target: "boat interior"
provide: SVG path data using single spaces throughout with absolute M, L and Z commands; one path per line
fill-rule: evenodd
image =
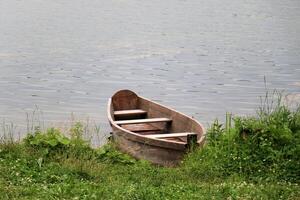
M 140 98 L 134 93 L 128 90 L 124 90 L 116 93 L 112 98 L 112 107 L 111 114 L 113 119 L 115 123 L 125 129 L 130 131 L 144 136 L 150 138 L 162 140 L 172 141 L 185 144 L 193 142 L 197 142 L 197 138 L 198 134 L 185 127 L 183 126 L 188 124 L 181 125 L 181 127 L 178 127 L 178 114 L 175 117 L 170 115 L 171 111 L 161 106 L 156 104 L 152 105 L 154 102 Z M 184 120 L 179 123 L 184 123 Z M 176 128 L 175 122 L 177 126 Z

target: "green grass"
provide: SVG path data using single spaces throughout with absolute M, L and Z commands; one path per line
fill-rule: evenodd
M 70 129 L 71 137 L 65 137 L 59 130 L 52 128 L 44 132 L 37 129 L 20 142 L 15 142 L 10 139 L 2 139 L 0 143 L 0 199 L 154 199 L 300 199 L 300 108 L 293 111 L 279 103 L 271 107 L 261 107 L 256 117 L 234 117 L 232 123 L 229 115 L 224 126 L 216 120 L 208 130 L 206 146 L 202 149 L 198 149 L 188 154 L 179 167 L 169 168 L 154 166 L 145 161 L 136 161 L 129 156 L 121 153 L 116 148 L 112 142 L 100 148 L 96 149 L 90 147 L 89 143 L 82 139 L 83 127 L 79 122 Z
M 224 199 L 228 198 L 237 199 L 296 199 L 299 195 L 299 184 L 282 181 L 270 182 L 266 180 L 262 180 L 253 182 L 248 180 L 241 175 L 235 174 L 234 176 L 220 177 L 209 174 L 204 177 L 199 176 L 194 168 L 190 168 L 190 165 L 176 168 L 165 168 L 152 166 L 148 163 L 144 161 L 136 161 L 127 156 L 120 153 L 113 148 L 113 145 L 107 146 L 105 150 L 94 150 L 87 147 L 80 149 L 56 150 L 59 152 L 52 152 L 42 158 L 40 153 L 35 150 L 20 144 L 1 146 L 0 161 L 0 198 L 5 199 L 213 199 Z

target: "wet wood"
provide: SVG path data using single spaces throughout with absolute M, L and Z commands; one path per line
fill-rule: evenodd
M 144 119 L 130 120 L 125 120 L 115 121 L 115 122 L 117 125 L 132 124 L 146 123 L 150 123 L 165 122 L 171 122 L 172 120 L 168 118 L 152 118 L 148 119 Z

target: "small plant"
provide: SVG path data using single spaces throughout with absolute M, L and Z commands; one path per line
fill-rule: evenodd
M 210 143 L 214 144 L 218 142 L 223 134 L 225 129 L 223 128 L 223 124 L 221 124 L 216 118 L 215 120 L 211 126 L 207 131 L 207 141 Z
M 39 129 L 36 129 L 34 134 L 30 134 L 24 139 L 24 143 L 26 147 L 32 148 L 42 156 L 48 156 L 48 154 L 52 152 L 54 153 L 57 151 L 65 149 L 69 147 L 71 141 L 61 133 L 58 129 L 52 128 L 51 128 L 46 131 L 46 133 L 42 133 Z
M 116 148 L 113 143 L 108 143 L 110 144 L 105 145 L 99 149 L 97 151 L 97 155 L 98 159 L 99 159 L 106 162 L 113 163 L 130 164 L 134 164 L 135 162 L 135 160 L 126 154 L 124 154 L 116 150 Z
M 76 122 L 75 125 L 72 126 L 70 130 L 71 136 L 71 146 L 76 147 L 89 147 L 89 143 L 83 139 L 84 129 L 82 123 L 78 122 Z
M 78 122 L 76 122 L 74 126 L 72 126 L 70 130 L 71 134 L 71 138 L 77 140 L 79 140 L 83 138 L 83 127 L 82 123 Z
M 35 133 L 33 134 L 28 135 L 24 140 L 27 145 L 35 147 L 44 147 L 55 148 L 61 146 L 68 146 L 70 143 L 70 139 L 66 138 L 68 137 L 63 136 L 59 130 L 54 128 L 49 128 L 45 134 L 39 131 L 41 130 L 37 129 Z
M 0 144 L 3 144 L 10 145 L 14 144 L 17 139 L 15 134 L 16 132 L 16 126 L 12 123 L 7 123 L 7 122 L 3 120 L 2 124 L 0 124 L 0 140 Z

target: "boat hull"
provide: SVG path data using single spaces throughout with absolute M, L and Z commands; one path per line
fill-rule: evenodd
M 168 166 L 170 167 L 178 165 L 182 159 L 185 153 L 185 150 L 179 150 L 168 148 L 163 147 L 149 144 L 132 140 L 125 137 L 124 136 L 124 132 L 120 130 L 114 130 L 113 133 L 113 141 L 116 143 L 119 150 L 130 155 L 136 159 L 141 160 L 139 159 L 151 161 L 151 163 L 163 166 Z
M 174 166 L 178 165 L 189 148 L 186 142 L 178 141 L 173 141 L 162 139 L 154 139 L 128 130 L 117 124 L 114 118 L 114 111 L 122 110 L 122 107 L 117 107 L 121 104 L 126 105 L 126 98 L 120 102 L 114 102 L 114 97 L 124 93 L 128 92 L 133 100 L 127 99 L 130 103 L 130 109 L 138 108 L 147 111 L 149 118 L 164 117 L 172 119 L 172 124 L 168 127 L 168 131 L 172 133 L 189 132 L 197 133 L 197 140 L 196 145 L 200 146 L 204 145 L 205 133 L 204 127 L 194 119 L 187 116 L 172 109 L 142 97 L 136 95 L 130 91 L 119 91 L 108 101 L 108 119 L 113 131 L 112 136 L 113 140 L 121 151 L 130 155 L 137 159 L 142 159 L 147 160 L 154 164 L 165 166 Z M 138 105 L 131 105 L 133 101 Z

